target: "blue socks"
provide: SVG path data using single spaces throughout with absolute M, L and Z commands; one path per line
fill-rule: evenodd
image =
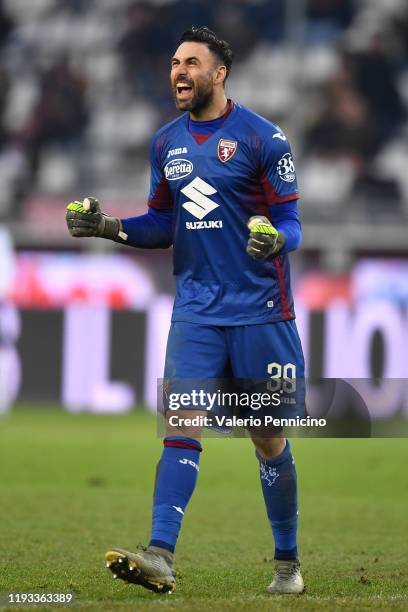
M 185 509 L 190 499 L 195 487 L 198 474 L 200 453 L 202 448 L 199 442 L 191 438 L 171 436 L 164 439 L 164 447 L 158 471 L 153 502 L 152 534 L 149 545 L 166 549 L 173 553 L 176 545 Z
M 184 512 L 195 488 L 198 474 L 200 453 L 202 448 L 199 442 L 191 438 L 172 436 L 164 439 L 164 447 L 158 471 L 153 503 L 152 533 L 149 545 L 159 547 L 174 552 L 180 530 Z M 256 453 L 260 466 L 260 477 L 265 503 L 275 542 L 275 559 L 286 560 L 297 559 L 297 481 L 295 468 L 288 439 L 281 454 L 270 460 L 266 460 Z
M 259 461 L 261 482 L 267 513 L 275 541 L 275 559 L 282 560 L 297 559 L 297 480 L 295 467 L 288 440 L 286 440 L 286 446 L 280 454 L 272 459 L 266 461 L 257 451 L 256 455 Z

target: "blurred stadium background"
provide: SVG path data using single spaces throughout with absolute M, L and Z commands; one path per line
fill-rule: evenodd
M 171 251 L 142 252 L 102 240 L 75 240 L 69 237 L 64 221 L 66 202 L 95 194 L 110 215 L 131 216 L 144 212 L 149 182 L 148 145 L 155 128 L 176 115 L 168 85 L 169 58 L 181 32 L 189 26 L 207 24 L 232 43 L 236 58 L 228 85 L 228 95 L 280 124 L 291 141 L 299 176 L 304 237 L 302 249 L 291 257 L 298 322 L 310 377 L 408 378 L 406 351 L 408 331 L 408 3 L 403 0 L 0 0 L 0 411 L 9 415 L 0 421 L 0 488 L 2 496 L 0 590 L 73 590 L 89 609 L 144 609 L 158 609 L 150 595 L 107 580 L 101 559 L 105 546 L 131 547 L 148 536 L 154 464 L 160 450 L 153 417 L 139 407 L 156 408 L 156 379 L 161 376 L 173 294 Z M 343 609 L 406 609 L 407 501 L 405 440 L 293 440 L 301 483 L 301 549 L 308 591 L 305 597 L 290 603 L 274 601 L 274 610 L 310 610 Z M 271 550 L 252 449 L 244 440 L 206 440 L 198 490 L 189 508 L 177 556 L 182 568 L 180 594 L 160 603 L 173 610 L 270 610 L 270 600 L 260 593 L 272 576 Z M 380 385 L 372 389 L 378 416 L 408 415 L 408 396 L 402 387 L 382 395 Z M 129 415 L 96 417 L 82 412 Z M 118 521 L 117 500 L 123 501 Z M 220 547 L 233 555 L 219 555 Z
M 155 406 L 154 380 L 161 372 L 172 295 L 171 252 L 137 252 L 100 240 L 72 240 L 65 229 L 64 212 L 67 201 L 95 194 L 107 212 L 127 217 L 144 212 L 149 180 L 148 147 L 153 131 L 176 114 L 168 85 L 169 56 L 183 30 L 193 24 L 206 24 L 231 42 L 236 57 L 228 87 L 229 95 L 279 123 L 292 142 L 299 175 L 304 236 L 302 251 L 293 256 L 293 273 L 299 325 L 311 376 L 408 376 L 403 350 L 407 339 L 408 253 L 408 6 L 404 0 L 225 0 L 212 3 L 202 0 L 1 0 L 0 5 L 0 282 L 1 294 L 0 403 L 4 409 L 16 400 L 63 403 L 69 410 L 127 410 L 136 403 Z M 80 368 L 80 356 L 90 363 L 87 377 Z M 92 338 L 100 338 L 96 356 L 92 348 Z

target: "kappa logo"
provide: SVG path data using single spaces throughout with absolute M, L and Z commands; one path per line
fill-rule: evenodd
M 231 159 L 237 150 L 238 142 L 232 140 L 220 139 L 218 143 L 218 156 L 221 162 L 225 163 Z
M 164 169 L 165 176 L 167 180 L 178 180 L 187 176 L 192 173 L 194 167 L 191 161 L 182 158 L 178 158 L 168 162 L 165 166 Z
M 200 178 L 196 176 L 188 185 L 181 189 L 181 192 L 191 200 L 182 205 L 188 212 L 198 219 L 201 220 L 213 210 L 220 206 L 218 204 L 206 196 L 217 194 L 217 190 Z

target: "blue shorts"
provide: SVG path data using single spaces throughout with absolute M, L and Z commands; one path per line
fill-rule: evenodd
M 304 415 L 304 359 L 300 340 L 295 322 L 291 321 L 230 327 L 208 326 L 186 322 L 173 322 L 170 329 L 167 348 L 163 392 L 163 412 L 182 407 L 172 402 L 187 393 L 186 409 L 210 410 L 213 419 L 232 416 L 243 417 L 274 417 L 292 417 Z M 193 390 L 199 389 L 217 397 L 212 406 L 199 404 L 199 408 L 191 400 Z M 267 407 L 254 407 L 253 400 L 265 392 L 269 395 L 277 393 L 280 404 Z M 251 405 L 233 401 L 231 405 L 218 401 L 220 389 L 225 396 L 236 397 L 236 391 L 240 393 L 239 398 L 251 397 Z M 281 431 L 280 427 L 269 427 L 264 435 Z M 214 419 L 211 426 L 229 433 L 229 428 L 214 424 Z
M 186 322 L 172 322 L 170 329 L 167 346 L 164 379 L 199 379 L 232 378 L 247 379 L 251 378 L 266 379 L 276 374 L 280 365 L 283 377 L 304 378 L 304 359 L 301 344 L 296 325 L 294 320 L 280 322 L 228 327 L 208 326 Z

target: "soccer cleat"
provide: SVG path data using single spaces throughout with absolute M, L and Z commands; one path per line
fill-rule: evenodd
M 175 573 L 170 562 L 163 556 L 149 549 L 134 553 L 122 549 L 114 548 L 106 553 L 105 557 L 106 565 L 113 574 L 113 577 L 121 579 L 129 583 L 140 585 L 156 593 L 170 593 L 174 591 L 175 587 Z
M 304 583 L 300 571 L 300 564 L 298 560 L 275 560 L 275 574 L 272 583 L 267 588 L 268 593 L 284 594 L 301 594 L 304 590 Z

